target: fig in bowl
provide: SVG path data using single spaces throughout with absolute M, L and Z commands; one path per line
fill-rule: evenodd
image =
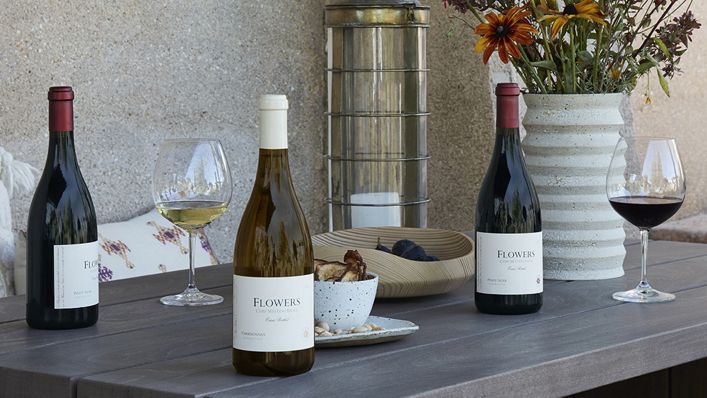
M 326 323 L 330 330 L 340 330 L 347 331 L 363 325 L 370 314 L 376 295 L 379 276 L 366 271 L 366 265 L 358 252 L 354 250 L 349 250 L 344 257 L 344 262 L 333 261 L 315 260 L 314 304 L 315 314 L 315 322 L 319 324 Z
M 377 297 L 381 298 L 425 296 L 449 292 L 466 284 L 474 276 L 474 242 L 463 233 L 454 231 L 423 228 L 389 227 L 369 227 L 334 231 L 318 235 L 312 237 L 315 257 L 331 261 L 340 259 L 347 250 L 356 249 L 366 261 L 369 270 L 379 276 Z

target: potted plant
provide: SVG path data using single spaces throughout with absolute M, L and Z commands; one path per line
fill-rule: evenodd
M 568 0 L 564 2 L 553 0 L 443 0 L 444 5 L 455 10 L 450 16 L 466 22 L 479 37 L 475 50 L 482 54 L 484 64 L 495 52 L 503 63 L 511 63 L 525 86 L 524 99 L 528 108 L 523 122 L 527 135 L 523 143 L 528 168 L 538 192 L 543 214 L 545 278 L 566 280 L 611 278 L 623 275 L 624 241 L 623 221 L 610 207 L 605 195 L 605 177 L 623 122 L 619 109 L 622 96 L 635 90 L 639 77 L 647 75 L 649 85 L 654 78 L 666 94 L 670 95 L 668 81 L 676 74 L 681 57 L 686 52 L 693 32 L 701 26 L 690 10 L 691 0 Z M 646 89 L 645 100 L 651 102 Z

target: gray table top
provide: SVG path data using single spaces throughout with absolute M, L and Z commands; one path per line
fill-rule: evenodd
M 317 350 L 315 367 L 309 373 L 289 378 L 261 378 L 236 375 L 231 364 L 231 266 L 223 265 L 197 270 L 198 285 L 204 290 L 225 296 L 224 304 L 199 308 L 162 307 L 157 298 L 181 289 L 187 277 L 184 271 L 101 284 L 101 314 L 96 327 L 66 331 L 29 330 L 24 321 L 24 296 L 0 299 L 0 397 L 132 397 L 154 397 L 387 396 L 563 396 L 707 357 L 707 245 L 659 241 L 649 243 L 649 278 L 657 288 L 678 294 L 676 302 L 650 305 L 624 304 L 611 299 L 612 292 L 634 286 L 639 277 L 639 247 L 634 243 L 627 245 L 626 276 L 612 280 L 580 282 L 546 281 L 543 309 L 537 314 L 517 316 L 496 316 L 477 313 L 473 303 L 473 286 L 464 287 L 448 294 L 421 298 L 377 300 L 372 314 L 413 321 L 421 327 L 417 333 L 401 340 L 377 345 Z

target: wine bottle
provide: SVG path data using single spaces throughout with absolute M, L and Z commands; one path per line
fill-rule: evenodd
M 260 145 L 257 172 L 253 190 L 244 211 L 237 235 L 234 254 L 233 304 L 233 365 L 238 373 L 261 376 L 277 376 L 298 374 L 310 370 L 314 362 L 313 253 L 309 230 L 294 189 L 290 174 L 287 145 L 287 98 L 283 95 L 267 95 L 260 98 Z
M 519 137 L 518 98 L 521 91 L 516 83 L 502 83 L 496 86 L 497 104 L 497 131 L 493 155 L 478 196 L 476 211 L 476 281 L 475 304 L 480 312 L 496 314 L 520 314 L 536 312 L 542 307 L 543 291 L 543 256 L 540 206 L 533 183 L 527 172 Z
M 26 320 L 30 327 L 44 329 L 67 329 L 85 327 L 95 324 L 98 318 L 98 264 L 99 250 L 96 218 L 91 196 L 80 171 L 74 147 L 73 126 L 73 104 L 74 94 L 71 87 L 51 87 L 48 92 L 49 108 L 49 147 L 46 163 L 30 206 L 27 227 L 27 297 Z

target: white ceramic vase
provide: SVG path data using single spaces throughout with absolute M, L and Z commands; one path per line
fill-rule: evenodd
M 548 279 L 571 280 L 590 280 L 616 278 L 623 275 L 623 261 L 625 256 L 623 220 L 611 207 L 607 199 L 605 185 L 607 173 L 614 150 L 624 123 L 619 109 L 623 94 L 599 94 L 555 95 L 525 94 L 524 98 L 528 109 L 522 122 L 527 132 L 523 145 L 527 166 L 535 185 L 541 204 L 544 253 L 544 276 Z

